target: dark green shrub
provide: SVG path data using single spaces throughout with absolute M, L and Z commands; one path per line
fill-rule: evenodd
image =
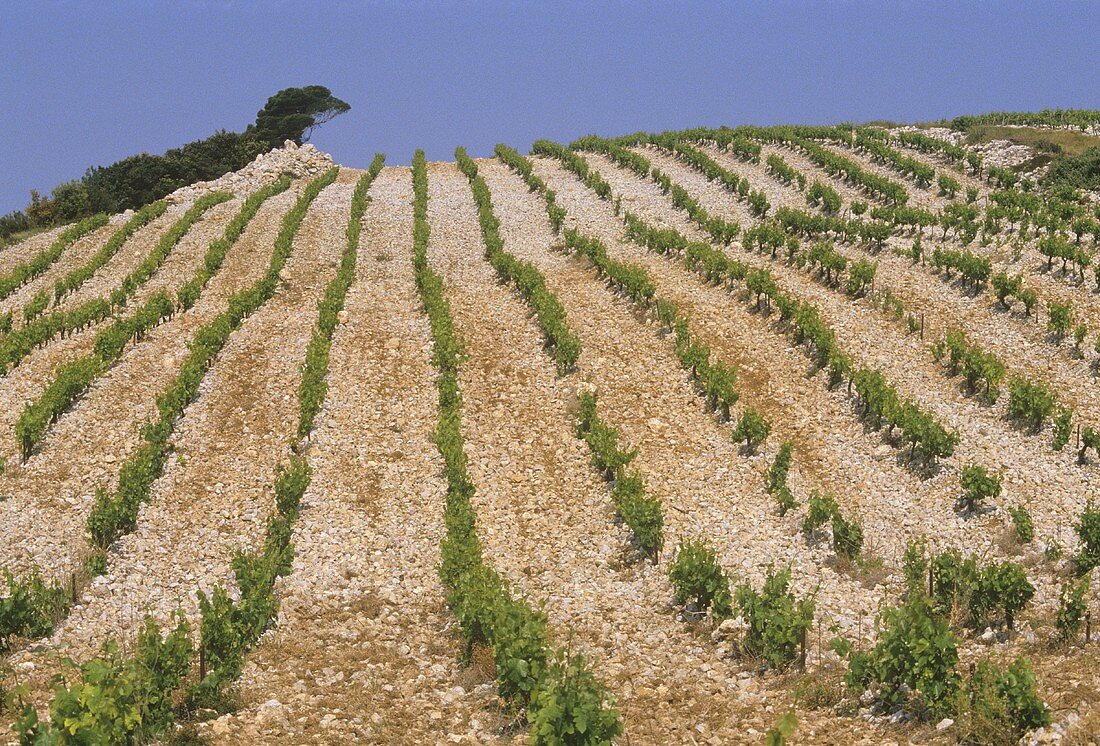
M 784 484 L 774 493 L 779 509 L 779 515 L 783 516 L 788 512 L 798 506 L 797 502 L 788 486 Z
M 938 183 L 940 190 L 940 194 L 950 199 L 954 199 L 957 193 L 961 188 L 960 182 L 946 174 L 941 174 L 938 179 Z
M 1087 456 L 1089 449 L 1094 450 L 1100 453 L 1100 430 L 1096 430 L 1092 426 L 1086 425 L 1080 429 L 1080 448 L 1078 452 L 1078 463 L 1083 464 L 1087 463 Z
M 767 476 L 767 489 L 773 493 L 777 492 L 780 488 L 786 484 L 792 461 L 792 455 L 793 445 L 791 441 L 787 440 L 782 443 L 769 469 Z
M 863 259 L 851 262 L 849 269 L 847 293 L 855 297 L 860 297 L 869 289 L 873 286 L 874 281 L 877 268 L 877 264 Z
M 766 746 L 785 746 L 796 731 L 798 722 L 794 712 L 787 712 L 779 717 L 774 727 L 765 733 L 765 742 Z
M 790 510 L 798 506 L 787 484 L 787 480 L 792 460 L 792 443 L 788 440 L 783 443 L 769 469 L 766 479 L 766 485 L 769 492 L 776 498 L 779 508 L 779 514 L 784 515 Z
M 617 509 L 626 524 L 631 530 L 638 545 L 647 555 L 656 560 L 663 546 L 663 515 L 659 498 L 646 494 L 644 480 L 637 472 L 631 472 L 616 479 L 612 489 L 612 497 Z
M 908 542 L 903 553 L 902 562 L 902 569 L 908 591 L 912 594 L 926 594 L 928 589 L 926 583 L 929 564 L 927 553 L 927 542 L 923 536 Z
M 980 572 L 974 557 L 964 557 L 958 549 L 952 548 L 933 556 L 930 563 L 932 578 L 932 598 L 935 610 L 951 617 L 967 606 L 974 586 L 978 580 Z

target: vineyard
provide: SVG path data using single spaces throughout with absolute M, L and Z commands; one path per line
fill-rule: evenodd
M 381 154 L 364 170 L 339 166 L 311 147 L 275 149 L 241 170 L 119 215 L 98 215 L 36 234 L 0 252 L 0 743 L 382 743 L 681 744 L 1097 743 L 1100 709 L 1100 500 L 1100 196 L 1049 177 L 1051 155 L 1012 163 L 958 135 L 973 127 L 1092 136 L 1098 119 L 1084 111 L 961 117 L 941 127 L 737 127 L 535 142 L 527 155 L 502 143 L 488 159 L 455 149 L 454 161 L 387 166 Z

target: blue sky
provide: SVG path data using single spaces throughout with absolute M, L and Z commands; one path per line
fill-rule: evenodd
M 24 2 L 0 0 L 0 122 L 4 136 L 0 176 L 0 213 L 24 206 L 31 186 L 43 191 L 85 170 L 142 151 L 157 153 L 223 128 L 242 129 L 273 92 L 286 86 L 323 84 L 352 105 L 352 111 L 316 132 L 312 141 L 345 165 L 366 166 L 375 150 L 388 153 L 390 163 L 408 163 L 414 147 L 424 147 L 430 159 L 451 159 L 454 146 L 463 143 L 473 155 L 488 154 L 498 140 L 523 148 L 539 137 L 567 140 L 588 132 L 607 134 L 718 124 L 827 123 L 885 118 L 910 121 L 994 110 L 1031 110 L 1046 107 L 1100 108 L 1100 65 L 1096 65 L 1100 4 L 1085 2 L 647 2 L 197 2 Z

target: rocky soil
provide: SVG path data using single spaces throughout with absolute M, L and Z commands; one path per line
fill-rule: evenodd
M 457 664 L 461 648 L 437 573 L 445 482 L 441 479 L 438 453 L 431 439 L 436 413 L 430 334 L 412 278 L 412 187 L 408 169 L 386 168 L 372 184 L 357 269 L 333 343 L 328 395 L 307 452 L 315 474 L 294 534 L 295 570 L 277 586 L 282 600 L 277 627 L 263 639 L 242 678 L 243 710 L 204 727 L 215 741 L 278 740 L 412 744 L 443 740 L 446 735 L 483 734 L 494 719 L 495 686 L 490 678 Z
M 283 272 L 280 291 L 236 331 L 201 384 L 199 397 L 176 427 L 172 440 L 174 452 L 149 502 L 139 514 L 137 531 L 122 538 L 112 550 L 107 573 L 91 583 L 81 602 L 48 641 L 14 659 L 37 695 L 56 667 L 59 654 L 78 660 L 90 658 L 107 639 L 133 627 L 147 613 L 163 624 L 177 608 L 182 608 L 196 630 L 198 621 L 197 590 L 211 591 L 215 583 L 231 583 L 230 561 L 234 551 L 252 547 L 259 541 L 272 506 L 271 485 L 276 464 L 289 456 L 289 444 L 297 418 L 296 393 L 310 329 L 315 321 L 317 301 L 335 269 L 354 182 L 350 171 L 316 198 L 294 244 L 296 249 Z M 265 247 L 270 251 L 279 216 L 268 212 L 270 238 Z
M 877 261 L 876 294 L 887 290 L 926 320 L 923 340 L 873 303 L 827 287 L 804 270 L 742 250 L 739 240 L 723 250 L 751 267 L 768 267 L 782 290 L 814 304 L 855 362 L 881 370 L 898 390 L 962 436 L 956 453 L 927 474 L 909 465 L 902 451 L 864 423 L 843 388 L 831 391 L 771 314 L 756 312 L 743 294 L 707 284 L 695 273 L 626 239 L 614 202 L 601 200 L 556 161 L 535 157 L 534 167 L 569 213 L 565 224 L 604 241 L 612 258 L 643 266 L 661 296 L 690 314 L 692 332 L 738 371 L 739 411 L 752 406 L 772 420 L 772 434 L 756 454 L 743 454 L 679 365 L 671 336 L 605 285 L 583 259 L 567 255 L 548 222 L 542 198 L 498 160 L 480 160 L 507 251 L 539 268 L 583 345 L 575 371 L 559 377 L 528 305 L 487 264 L 470 185 L 453 163 L 429 164 L 429 263 L 442 275 L 465 352 L 460 375 L 467 454 L 484 555 L 518 593 L 547 612 L 554 641 L 582 653 L 619 702 L 627 743 L 758 743 L 783 711 L 798 709 L 798 743 L 941 742 L 951 731 L 793 704 L 799 673 L 760 674 L 759 662 L 737 655 L 738 623 L 689 622 L 673 604 L 667 570 L 681 541 L 700 536 L 713 546 L 734 584 L 760 585 L 770 566 L 791 567 L 794 592 L 817 601 L 807 660 L 815 680 L 837 687 L 843 668 L 827 643 L 837 633 L 866 649 L 875 638 L 874 618 L 901 595 L 900 555 L 909 539 L 927 535 L 935 548 L 959 547 L 985 560 L 1021 560 L 1037 590 L 1012 640 L 983 629 L 964 636 L 962 662 L 1028 655 L 1057 721 L 1030 741 L 1084 743 L 1097 722 L 1098 648 L 1049 643 L 1066 562 L 1044 559 L 1045 546 L 1075 547 L 1074 522 L 1096 487 L 1097 469 L 1010 424 L 1003 401 L 988 406 L 967 394 L 933 359 L 931 348 L 947 328 L 959 328 L 1018 372 L 1049 383 L 1084 422 L 1100 424 L 1092 351 L 1079 358 L 1047 340 L 1040 324 L 999 309 L 990 293 L 971 296 L 902 255 L 912 239 L 896 237 L 875 257 L 855 246 L 838 247 L 849 257 Z M 463 644 L 438 576 L 444 489 L 439 455 L 432 441 L 437 414 L 429 329 L 414 286 L 411 262 L 412 192 L 409 168 L 385 168 L 371 187 L 355 277 L 333 339 L 327 399 L 305 450 L 315 473 L 294 532 L 294 570 L 278 582 L 279 618 L 249 656 L 239 687 L 240 708 L 198 726 L 210 743 L 526 743 L 525 728 L 499 702 L 491 657 L 462 663 Z M 116 543 L 107 567 L 49 639 L 18 644 L 7 657 L 8 684 L 27 683 L 33 701 L 44 706 L 62 657 L 87 661 L 111 637 L 128 645 L 146 612 L 165 623 L 179 607 L 198 630 L 197 592 L 223 582 L 235 593 L 230 558 L 262 541 L 276 467 L 290 456 L 303 360 L 323 290 L 337 269 L 357 171 L 345 168 L 307 213 L 276 295 L 233 334 L 174 430 L 172 456 L 133 532 Z M 38 396 L 58 364 L 90 350 L 96 328 L 48 342 L 2 379 L 0 398 L 0 568 L 66 579 L 85 555 L 84 525 L 98 486 L 110 489 L 195 332 L 265 271 L 281 219 L 309 178 L 332 166 L 328 154 L 287 144 L 237 173 L 174 192 L 168 213 L 139 232 L 62 307 L 109 294 L 197 196 L 226 188 L 238 197 L 207 212 L 133 301 L 186 282 L 247 193 L 290 172 L 295 186 L 265 203 L 195 307 L 154 329 L 121 358 L 57 424 L 25 466 L 18 464 L 12 426 L 24 403 Z M 637 557 L 585 443 L 574 435 L 579 391 L 596 390 L 600 414 L 638 452 L 634 464 L 663 505 L 666 546 L 655 564 Z M 866 532 L 865 553 L 882 563 L 864 568 L 838 561 L 827 541 L 810 540 L 799 531 L 806 501 L 814 490 L 829 491 Z M 701 241 L 707 238 L 654 184 L 598 155 L 585 154 L 628 211 Z M 1021 271 L 1046 302 L 1070 299 L 1091 328 L 1100 331 L 1100 303 L 1088 284 L 1043 269 L 1035 251 L 995 244 L 984 249 L 998 268 Z M 755 222 L 744 204 L 663 150 L 637 149 L 711 211 L 746 227 Z M 1004 476 L 1004 493 L 987 512 L 967 517 L 955 512 L 960 470 L 974 461 Z M 76 243 L 54 267 L 0 304 L 14 311 L 96 251 L 126 217 L 114 216 L 111 224 Z M 705 151 L 767 194 L 770 204 L 807 209 L 803 192 L 713 147 Z M 802 507 L 780 517 L 763 478 L 782 441 L 795 447 L 790 486 Z M 946 200 L 846 147 L 829 147 L 904 185 L 917 205 L 939 210 Z M 840 192 L 845 205 L 868 198 L 820 171 L 795 149 L 763 147 Z M 1009 538 L 1008 505 L 1027 505 L 1035 521 L 1037 542 L 1023 547 Z M 0 252 L 1 273 L 50 244 L 49 231 Z M 933 155 L 905 151 L 969 184 Z
M 216 179 L 182 187 L 165 198 L 171 203 L 193 202 L 206 194 L 217 191 L 229 191 L 237 194 L 254 192 L 286 175 L 296 179 L 310 178 L 322 174 L 334 165 L 331 156 L 317 149 L 311 143 L 300 146 L 288 139 L 281 148 L 276 148 L 260 155 L 241 170 L 228 173 Z

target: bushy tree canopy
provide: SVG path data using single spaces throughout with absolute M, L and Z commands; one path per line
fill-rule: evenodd
M 350 110 L 349 104 L 334 96 L 327 87 L 314 85 L 301 88 L 286 88 L 270 97 L 264 107 L 257 114 L 255 124 L 249 127 L 248 132 L 268 143 L 272 148 L 281 146 L 284 141 L 291 140 L 300 145 L 309 139 L 313 129 Z

